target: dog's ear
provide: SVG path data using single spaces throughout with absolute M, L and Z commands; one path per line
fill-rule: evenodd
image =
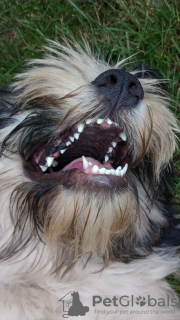
M 13 122 L 12 118 L 10 116 L 12 112 L 12 108 L 15 103 L 16 100 L 15 95 L 14 95 L 9 87 L 1 87 L 0 90 L 0 129 L 2 129 L 4 128 Z
M 147 65 L 140 65 L 133 69 L 136 73 L 136 77 L 140 79 L 152 79 L 163 80 L 163 78 L 162 76 L 157 69 L 154 69 Z M 166 86 L 164 82 L 163 81 L 157 85 L 164 90 L 166 89 Z

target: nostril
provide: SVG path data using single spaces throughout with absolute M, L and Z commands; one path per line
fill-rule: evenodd
M 116 77 L 117 76 L 111 75 L 107 77 L 105 82 L 104 86 L 109 87 L 110 87 L 114 86 L 117 82 L 118 81 Z
M 139 98 L 138 89 L 137 84 L 135 82 L 131 82 L 129 86 L 130 93 L 135 97 Z

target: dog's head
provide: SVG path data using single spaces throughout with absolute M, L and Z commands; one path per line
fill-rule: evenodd
M 149 250 L 159 239 L 159 230 L 166 221 L 160 209 L 160 198 L 162 203 L 162 193 L 165 186 L 163 172 L 168 168 L 176 147 L 175 133 L 178 129 L 175 118 L 167 106 L 169 101 L 161 86 L 162 81 L 155 70 L 145 67 L 141 67 L 129 73 L 123 69 L 124 61 L 113 66 L 98 59 L 95 59 L 87 45 L 84 52 L 77 44 L 73 47 L 68 44 L 64 46 L 53 43 L 45 59 L 32 61 L 27 71 L 19 76 L 19 80 L 9 89 L 1 93 L 1 144 L 1 164 L 0 168 L 1 192 L 1 223 L 3 231 L 9 230 L 9 242 L 7 255 L 17 251 L 37 239 L 51 245 L 55 244 L 64 260 L 74 261 L 83 254 L 95 252 L 107 259 L 120 259 L 125 260 Z

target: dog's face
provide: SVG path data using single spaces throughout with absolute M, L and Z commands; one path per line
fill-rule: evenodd
M 131 73 L 122 69 L 122 62 L 112 66 L 94 58 L 88 48 L 86 54 L 78 45 L 73 49 L 70 45 L 66 47 L 56 44 L 56 49 L 50 48 L 50 54 L 43 60 L 36 60 L 28 71 L 21 75 L 19 81 L 14 84 L 15 92 L 2 99 L 2 114 L 3 118 L 1 134 L 2 150 L 0 174 L 1 183 L 4 187 L 1 192 L 1 220 L 5 229 L 12 229 L 14 248 L 19 248 L 38 236 L 40 240 L 58 247 L 65 260 L 75 261 L 82 254 L 95 252 L 107 259 L 128 259 L 147 250 L 159 239 L 159 230 L 166 222 L 158 205 L 158 200 L 161 195 L 163 170 L 168 166 L 176 146 L 174 131 L 178 130 L 175 118 L 167 108 L 168 100 L 161 89 L 156 72 L 148 68 L 136 70 Z M 5 215 L 8 222 L 3 222 Z

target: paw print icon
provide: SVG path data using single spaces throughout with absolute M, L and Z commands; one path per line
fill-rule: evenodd
M 145 297 L 138 296 L 140 297 L 136 298 L 137 301 L 136 304 L 141 306 L 141 307 L 145 305 L 146 304 Z

